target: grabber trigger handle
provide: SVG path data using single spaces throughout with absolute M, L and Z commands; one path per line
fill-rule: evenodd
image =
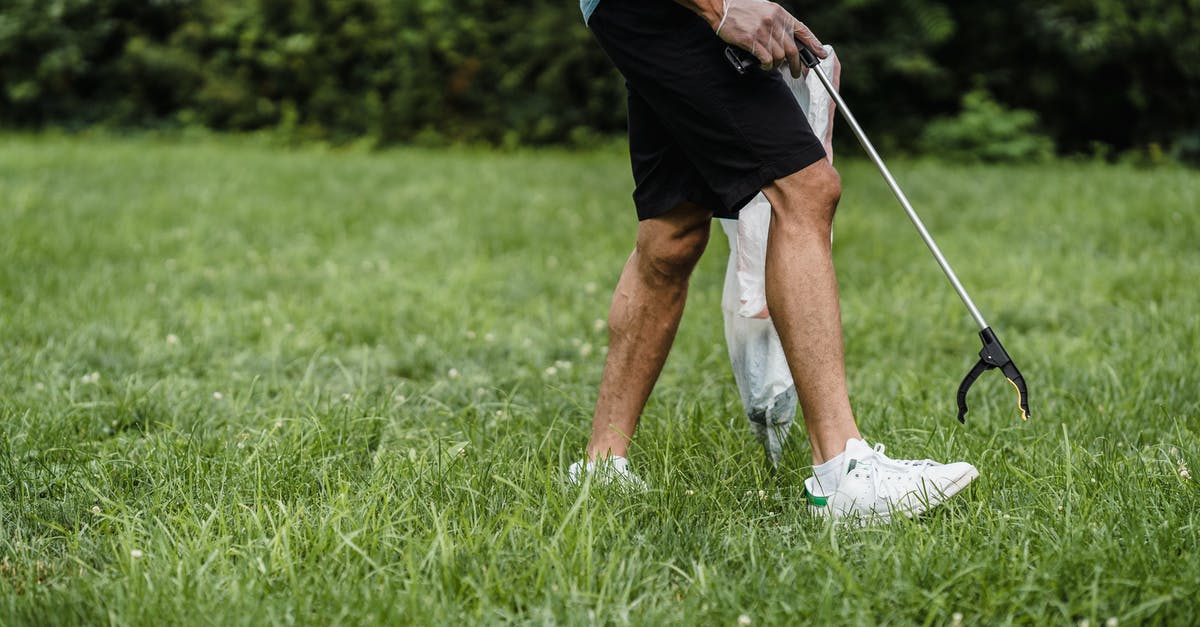
M 760 64 L 757 58 L 749 52 L 734 46 L 727 46 L 724 53 L 727 60 L 739 74 L 744 74 Z M 810 69 L 818 66 L 820 61 L 808 47 L 797 39 L 795 41 L 803 64 Z
M 968 411 L 966 400 L 968 391 L 978 377 L 988 370 L 998 367 L 1018 393 L 1018 405 L 1023 420 L 1027 420 L 1030 414 L 1026 384 L 1019 370 L 1013 362 L 990 327 L 986 327 L 979 333 L 984 346 L 979 353 L 980 358 L 961 382 L 957 393 L 958 419 L 961 423 L 965 423 L 965 416 Z

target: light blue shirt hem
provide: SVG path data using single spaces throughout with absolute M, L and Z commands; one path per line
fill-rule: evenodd
M 587 23 L 600 1 L 601 0 L 580 0 L 580 7 L 585 23 Z

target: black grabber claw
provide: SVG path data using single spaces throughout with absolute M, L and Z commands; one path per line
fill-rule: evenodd
M 1019 408 L 1023 420 L 1027 420 L 1029 416 L 1028 391 L 1022 375 L 990 327 L 986 327 L 979 333 L 984 346 L 979 353 L 980 358 L 964 378 L 959 387 L 957 395 L 958 411 L 958 420 L 965 425 L 965 416 L 968 411 L 966 400 L 969 389 L 979 376 L 989 369 L 1000 368 L 1004 375 L 1017 391 Z

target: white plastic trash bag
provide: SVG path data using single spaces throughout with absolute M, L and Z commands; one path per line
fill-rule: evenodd
M 773 465 L 777 464 L 796 413 L 797 395 L 778 335 L 769 317 L 765 289 L 765 260 L 771 208 L 765 196 L 760 193 L 741 210 L 737 220 L 721 220 L 722 227 L 729 239 L 730 255 L 726 273 L 722 303 L 726 340 L 733 370 L 745 412 L 755 436 L 763 445 L 768 459 Z M 815 74 L 811 71 L 804 79 L 792 79 L 785 66 L 781 73 L 801 106 L 815 135 L 822 139 L 830 159 L 834 103 Z M 828 56 L 821 61 L 820 68 L 837 83 L 841 71 L 832 47 L 825 46 Z

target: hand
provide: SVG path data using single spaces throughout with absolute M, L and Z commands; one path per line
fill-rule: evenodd
M 800 58 L 797 40 L 808 47 L 819 59 L 827 56 L 822 44 L 809 29 L 780 6 L 767 0 L 724 0 L 722 17 L 714 27 L 719 38 L 728 43 L 750 52 L 761 62 L 764 68 L 773 69 L 787 63 L 794 78 L 798 78 L 807 70 Z

